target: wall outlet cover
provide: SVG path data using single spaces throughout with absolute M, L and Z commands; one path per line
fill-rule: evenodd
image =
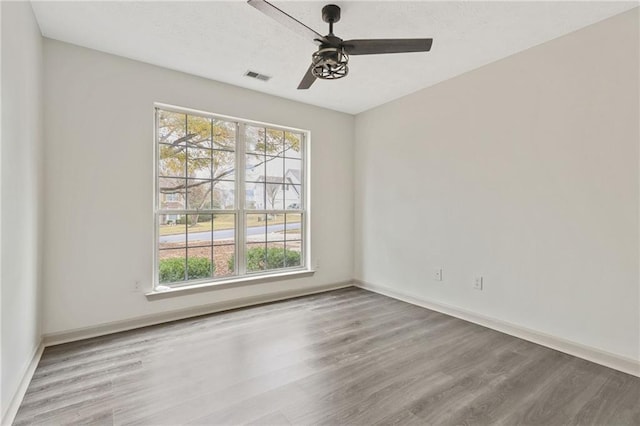
M 483 277 L 476 277 L 474 281 L 474 286 L 473 284 L 474 289 L 479 290 L 483 290 Z
M 433 280 L 438 281 L 442 281 L 442 268 L 435 268 L 433 272 Z

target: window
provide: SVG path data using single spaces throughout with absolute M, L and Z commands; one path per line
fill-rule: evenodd
M 308 251 L 308 242 L 305 233 L 307 220 L 305 171 L 305 143 L 308 138 L 308 132 L 162 106 L 156 108 L 156 275 L 156 284 L 174 286 L 276 273 L 305 268 Z

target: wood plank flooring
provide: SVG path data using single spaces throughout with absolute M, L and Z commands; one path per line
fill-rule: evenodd
M 47 348 L 44 353 L 15 420 L 15 425 L 42 424 L 150 425 L 172 424 L 335 425 L 515 424 L 542 425 L 640 425 L 640 382 L 639 378 L 457 319 L 353 287 L 331 292 L 160 325 Z

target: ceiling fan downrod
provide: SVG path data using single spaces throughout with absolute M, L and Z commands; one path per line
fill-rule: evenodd
M 333 24 L 340 21 L 341 14 L 341 10 L 339 6 L 332 4 L 330 4 L 323 7 L 322 12 L 322 17 L 323 21 L 329 23 L 329 35 L 333 36 Z

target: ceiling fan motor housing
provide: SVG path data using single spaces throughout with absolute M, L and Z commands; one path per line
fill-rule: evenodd
M 330 34 L 324 37 L 324 42 L 320 46 L 317 52 L 312 55 L 312 66 L 311 73 L 317 78 L 327 80 L 332 80 L 345 77 L 348 73 L 348 65 L 349 57 L 342 46 L 343 40 L 332 33 L 333 21 L 330 24 Z M 328 5 L 323 8 L 323 19 L 327 20 L 326 13 L 333 13 L 332 9 L 326 9 L 333 7 L 337 8 L 337 19 L 339 19 L 340 10 L 338 6 L 332 5 Z M 331 19 L 336 18 L 334 15 Z

